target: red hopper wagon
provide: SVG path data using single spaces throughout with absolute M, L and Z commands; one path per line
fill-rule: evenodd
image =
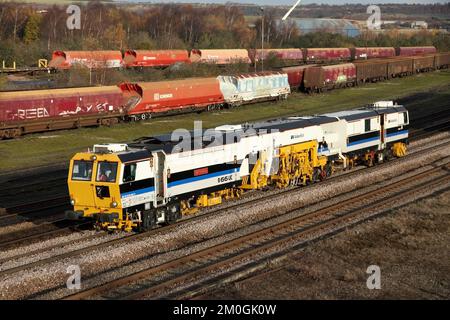
M 125 52 L 123 62 L 125 67 L 166 67 L 178 63 L 190 63 L 189 52 L 185 50 L 129 50 Z
M 122 55 L 121 51 L 54 51 L 52 57 L 52 59 L 49 64 L 49 67 L 60 69 L 68 69 L 75 66 L 79 66 L 86 67 L 91 69 L 110 68 L 118 68 L 122 66 Z
M 119 86 L 127 99 L 135 100 L 137 102 L 128 111 L 129 117 L 136 120 L 144 120 L 154 115 L 161 115 L 169 113 L 176 113 L 189 112 L 197 110 L 210 109 L 224 104 L 224 98 L 220 88 L 219 81 L 215 78 L 192 78 L 194 79 L 158 82 L 136 83 L 124 83 Z

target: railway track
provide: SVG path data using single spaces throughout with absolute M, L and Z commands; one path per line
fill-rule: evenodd
M 232 271 L 237 266 L 260 260 L 272 253 L 279 253 L 280 248 L 288 248 L 313 241 L 335 233 L 339 230 L 366 220 L 380 213 L 398 206 L 406 199 L 412 199 L 414 195 L 439 186 L 447 185 L 450 181 L 450 162 L 442 166 L 433 168 L 382 187 L 313 212 L 307 213 L 248 234 L 170 261 L 121 278 L 93 288 L 71 295 L 67 299 L 80 299 L 104 297 L 105 292 L 108 299 L 123 299 L 158 298 L 164 297 L 171 298 L 177 297 L 169 292 L 193 292 L 192 287 L 202 287 L 203 281 L 210 282 L 215 276 L 223 274 L 223 270 Z M 293 209 L 290 213 L 295 213 L 299 209 Z
M 76 231 L 80 231 L 82 227 L 91 226 L 91 223 L 87 222 L 70 221 L 65 219 L 61 219 L 54 222 L 48 222 L 35 227 L 5 234 L 1 236 L 0 247 L 0 251 L 5 251 L 21 245 L 29 245 L 39 241 L 44 241 L 51 238 L 68 235 Z
M 444 118 L 436 121 L 422 128 L 412 130 L 410 134 L 410 137 L 415 140 L 422 139 L 429 137 L 433 135 L 438 131 L 449 131 L 450 129 L 450 118 Z
M 69 200 L 67 195 L 57 197 L 33 202 L 25 204 L 18 205 L 13 207 L 5 208 L 4 212 L 0 216 L 0 227 L 7 226 L 27 221 L 40 220 L 47 217 L 54 216 L 63 216 L 64 210 L 69 209 Z M 46 221 L 49 222 L 54 222 L 60 219 L 58 219 L 53 221 Z

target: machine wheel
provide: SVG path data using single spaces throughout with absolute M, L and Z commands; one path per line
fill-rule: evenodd
M 145 231 L 146 230 L 150 230 L 156 227 L 156 223 L 157 221 L 156 216 L 156 212 L 152 210 L 147 210 L 149 211 L 144 211 L 142 215 L 142 219 L 141 230 Z
M 169 205 L 165 216 L 165 220 L 166 224 L 172 224 L 181 219 L 181 210 L 180 205 L 179 203 L 176 203 Z

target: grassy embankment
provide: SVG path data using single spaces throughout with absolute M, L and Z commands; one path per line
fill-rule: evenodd
M 231 110 L 224 110 L 220 112 L 182 115 L 156 119 L 141 123 L 120 124 L 110 128 L 89 128 L 52 132 L 42 134 L 28 135 L 21 139 L 4 141 L 0 142 L 0 172 L 43 165 L 67 162 L 74 153 L 98 143 L 129 141 L 139 137 L 167 133 L 179 128 L 193 129 L 193 120 L 203 120 L 203 129 L 225 124 L 239 123 L 291 115 L 310 115 L 352 108 L 380 100 L 396 99 L 414 94 L 418 92 L 435 92 L 425 100 L 424 107 L 430 104 L 447 104 L 450 96 L 450 71 L 443 71 L 401 79 L 344 90 L 338 90 L 324 94 L 311 96 L 295 93 L 286 101 L 275 103 L 264 103 L 246 106 Z

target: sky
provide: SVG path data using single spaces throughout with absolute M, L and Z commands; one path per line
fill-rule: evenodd
M 262 5 L 293 5 L 297 0 L 176 0 L 178 1 L 169 0 L 115 0 L 122 2 L 147 2 L 170 3 L 174 2 L 197 3 L 224 3 L 228 2 L 239 3 L 248 3 Z M 325 0 L 302 0 L 301 4 L 316 3 L 333 4 L 360 3 L 370 5 L 368 4 L 387 3 L 419 3 L 423 4 L 430 3 L 448 3 L 450 0 Z

